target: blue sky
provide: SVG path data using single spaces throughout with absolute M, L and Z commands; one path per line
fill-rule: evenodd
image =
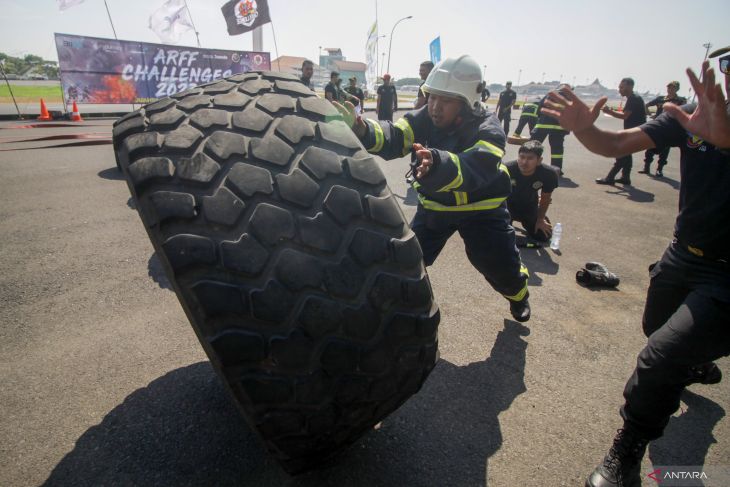
M 676 78 L 682 83 L 681 93 L 686 94 L 688 86 L 684 68 L 699 66 L 705 53 L 703 43 L 710 42 L 715 47 L 730 45 L 730 0 L 704 0 L 693 2 L 669 0 L 608 1 L 574 0 L 541 1 L 413 0 L 389 1 L 379 0 L 378 5 L 379 33 L 389 35 L 396 20 L 409 15 L 414 18 L 399 23 L 393 38 L 390 72 L 396 77 L 417 76 L 418 64 L 428 58 L 428 43 L 437 36 L 441 36 L 443 57 L 470 54 L 486 67 L 486 77 L 489 82 L 521 82 L 548 80 L 561 80 L 581 84 L 598 77 L 606 86 L 615 87 L 622 77 L 633 76 L 639 90 L 663 91 L 667 82 Z M 317 58 L 320 47 L 341 47 L 348 60 L 365 61 L 365 36 L 375 17 L 375 1 L 323 0 L 268 0 L 280 54 Z M 91 0 L 62 12 L 58 10 L 56 0 L 0 0 L 0 50 L 17 56 L 30 53 L 56 60 L 53 32 L 114 38 L 102 0 Z M 220 10 L 225 0 L 187 0 L 204 48 L 252 49 L 251 34 L 229 37 Z M 161 42 L 147 27 L 148 16 L 165 0 L 107 0 L 119 39 Z M 264 48 L 276 58 L 271 25 L 264 27 Z M 191 31 L 182 38 L 180 45 L 195 45 L 195 35 Z M 379 45 L 387 57 L 389 36 Z

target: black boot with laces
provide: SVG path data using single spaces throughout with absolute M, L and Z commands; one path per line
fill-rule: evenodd
M 618 430 L 613 445 L 604 459 L 602 464 L 597 467 L 588 478 L 585 483 L 585 487 L 641 487 L 641 477 L 640 473 L 641 463 L 649 441 L 628 426 Z

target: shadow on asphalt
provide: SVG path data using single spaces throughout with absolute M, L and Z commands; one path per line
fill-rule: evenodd
M 173 288 L 164 271 L 164 269 L 159 259 L 154 252 L 150 257 L 148 261 L 148 275 L 158 284 L 160 288 L 172 290 Z
M 521 259 L 528 269 L 529 273 L 528 286 L 541 286 L 543 281 L 539 274 L 550 275 L 557 275 L 559 268 L 559 264 L 553 261 L 549 247 L 546 246 L 532 249 L 526 248 L 521 248 L 520 253 Z
M 124 180 L 124 175 L 118 170 L 116 166 L 103 170 L 98 173 L 98 176 L 104 179 L 113 180 Z
M 718 442 L 713 434 L 713 428 L 725 415 L 725 410 L 716 403 L 689 390 L 685 389 L 681 398 L 688 408 L 679 416 L 672 416 L 663 437 L 650 443 L 649 450 L 649 457 L 653 465 L 670 466 L 668 465 L 699 466 L 704 465 L 706 456 L 710 446 Z
M 580 187 L 581 186 L 569 178 L 564 176 L 560 176 L 562 177 L 559 177 L 559 188 L 565 188 L 572 189 Z
M 680 182 L 674 179 L 664 176 L 662 177 L 654 177 L 653 179 L 659 182 L 667 184 L 673 188 L 673 189 L 678 190 L 680 189 Z
M 400 199 L 404 205 L 409 206 L 417 206 L 419 202 L 418 198 L 417 193 L 411 186 L 408 186 L 405 198 L 396 194 L 392 195 L 397 199 Z
M 654 194 L 637 188 L 631 185 L 624 185 L 621 190 L 620 186 L 615 186 L 616 191 L 605 191 L 609 194 L 626 196 L 628 200 L 642 203 L 646 203 L 653 202 L 655 198 Z
M 74 448 L 57 465 L 43 485 L 215 485 L 320 487 L 326 486 L 487 485 L 488 459 L 503 445 L 498 415 L 509 408 L 516 397 L 525 392 L 524 375 L 528 328 L 512 320 L 504 320 L 504 329 L 499 332 L 491 350 L 482 361 L 460 366 L 441 360 L 420 392 L 384 421 L 379 429 L 371 432 L 340 456 L 338 463 L 328 468 L 291 478 L 268 456 L 235 407 L 208 362 L 201 362 L 171 371 L 134 392 L 105 416 L 101 423 L 88 429 L 76 442 Z

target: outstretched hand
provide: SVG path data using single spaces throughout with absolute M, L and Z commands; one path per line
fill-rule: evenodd
M 715 82 L 714 70 L 709 67 L 709 62 L 705 61 L 702 66 L 702 82 L 698 79 L 692 69 L 688 68 L 687 73 L 698 100 L 697 106 L 693 113 L 689 114 L 684 111 L 678 106 L 670 103 L 664 105 L 664 111 L 669 113 L 673 117 L 691 134 L 700 138 L 719 148 L 730 148 L 730 117 L 728 117 L 725 99 L 720 85 Z
M 430 170 L 433 165 L 433 154 L 429 149 L 425 148 L 420 143 L 416 143 L 412 145 L 418 162 L 415 175 L 416 179 L 420 179 L 424 177 L 428 174 Z
M 356 114 L 354 105 L 350 101 L 345 101 L 344 105 L 334 101 L 332 103 L 338 111 L 343 117 L 344 121 L 353 131 L 359 138 L 362 138 L 366 132 L 365 122 Z
M 607 100 L 607 97 L 601 97 L 591 109 L 574 92 L 565 90 L 567 91 L 560 93 L 556 91 L 550 92 L 541 111 L 545 114 L 556 118 L 565 130 L 574 132 L 576 134 L 591 127 L 599 115 Z

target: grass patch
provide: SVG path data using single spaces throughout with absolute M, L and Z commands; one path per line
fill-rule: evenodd
M 15 85 L 11 84 L 12 91 L 18 103 L 38 102 L 41 97 L 48 103 L 53 103 L 62 102 L 62 96 L 60 86 L 51 86 Z M 12 103 L 12 99 L 7 84 L 4 83 L 0 85 L 0 103 Z

